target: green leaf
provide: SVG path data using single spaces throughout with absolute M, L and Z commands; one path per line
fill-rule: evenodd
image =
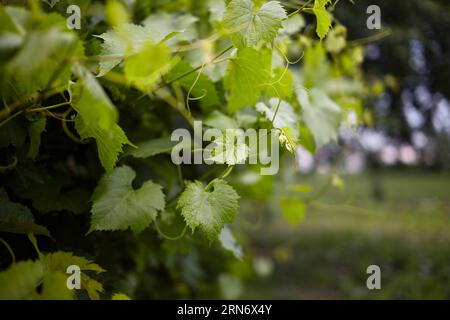
M 161 76 L 168 72 L 172 66 L 176 63 L 176 59 L 171 59 L 169 47 L 165 43 L 155 44 L 150 41 L 146 41 L 141 50 L 127 58 L 125 62 L 124 70 L 127 81 L 143 92 L 147 92 L 151 90 L 156 82 L 161 78 Z
M 77 38 L 75 34 L 66 28 L 65 18 L 53 13 L 48 15 L 43 15 L 32 24 L 27 22 L 26 27 L 34 26 L 28 30 L 21 30 L 22 33 L 18 39 L 13 41 L 13 43 L 20 41 L 20 47 L 15 55 L 9 61 L 5 61 L 5 66 L 1 76 L 2 91 L 4 90 L 7 100 L 23 98 L 24 94 L 31 94 L 39 90 L 44 90 L 50 87 L 56 87 L 68 85 L 70 79 L 73 62 L 77 58 L 83 56 L 83 47 L 81 41 Z M 45 42 L 45 46 L 41 45 Z
M 153 40 L 156 44 L 161 41 L 166 41 L 169 45 L 173 45 L 181 41 L 192 41 L 198 37 L 195 27 L 195 24 L 198 20 L 198 18 L 190 14 L 162 13 L 156 13 L 148 16 L 143 22 L 143 24 L 146 29 L 151 31 Z
M 331 21 L 330 16 L 328 12 L 325 7 L 331 0 L 315 0 L 313 11 L 317 19 L 316 32 L 320 39 L 323 39 L 328 32 L 331 27 Z
M 233 188 L 228 185 L 226 181 L 219 179 L 215 179 L 211 184 L 212 191 L 206 190 L 200 181 L 196 181 L 189 184 L 178 200 L 177 206 L 189 227 L 194 231 L 197 227 L 202 230 L 210 241 L 215 240 L 225 225 L 231 223 L 237 212 L 239 196 Z
M 26 234 L 30 233 L 48 236 L 48 237 L 52 237 L 46 227 L 36 224 L 33 216 L 29 209 L 25 206 L 21 204 L 17 203 L 10 202 L 7 197 L 5 192 L 0 199 L 0 232 L 5 232 L 22 234 Z M 0 189 L 1 192 L 4 189 Z
M 98 273 L 106 272 L 103 268 L 89 260 L 83 257 L 74 255 L 70 252 L 56 251 L 58 252 L 49 253 L 42 256 L 41 260 L 44 266 L 46 274 L 57 272 L 61 272 L 65 274 L 67 280 L 66 270 L 71 265 L 75 265 L 79 267 L 81 271 L 92 271 Z M 103 285 L 97 281 L 88 276 L 85 272 L 81 272 L 81 289 L 85 290 L 92 300 L 98 300 L 100 292 L 103 292 Z
M 105 41 L 102 44 L 102 55 L 107 56 L 99 62 L 99 71 L 98 76 L 100 77 L 106 74 L 116 66 L 122 62 L 124 57 L 128 54 L 132 54 L 138 52 L 142 47 L 146 40 L 150 40 L 156 43 L 156 34 L 147 28 L 139 25 L 129 24 L 121 25 L 121 26 L 97 36 Z
M 288 127 L 292 129 L 292 133 L 297 139 L 298 135 L 298 117 L 293 107 L 287 102 L 283 100 L 280 101 L 278 98 L 271 98 L 267 105 L 261 102 L 256 105 L 256 110 L 260 112 L 267 120 L 272 121 L 274 118 L 273 124 L 274 128 L 281 129 Z M 278 107 L 278 110 L 276 116 L 274 115 Z
M 100 61 L 98 76 L 103 76 L 116 66 L 122 62 L 124 57 L 134 54 L 142 50 L 144 44 L 148 41 L 157 44 L 170 38 L 169 44 L 174 44 L 180 41 L 191 41 L 197 37 L 195 30 L 191 27 L 198 19 L 190 15 L 180 15 L 163 13 L 159 13 L 148 16 L 144 21 L 142 26 L 129 23 L 121 26 L 102 34 L 98 37 L 104 40 L 101 54 L 105 56 L 105 59 Z
M 93 138 L 96 140 L 100 162 L 107 172 L 111 171 L 114 167 L 118 159 L 118 156 L 122 151 L 125 144 L 133 145 L 128 139 L 119 125 L 115 124 L 113 126 L 110 130 L 105 130 L 98 127 L 91 127 L 85 124 L 83 117 L 77 116 L 75 120 L 75 127 L 77 131 L 82 139 Z
M 41 135 L 45 130 L 47 117 L 43 116 L 41 116 L 38 120 L 31 122 L 28 126 L 28 131 L 30 138 L 30 148 L 28 152 L 28 157 L 34 160 L 36 157 L 38 155 L 41 141 Z
M 136 233 L 140 232 L 146 228 L 157 217 L 157 211 L 162 210 L 165 204 L 163 192 L 161 190 L 161 186 L 148 181 L 143 184 L 140 189 L 134 190 L 132 187 L 132 183 L 136 175 L 133 169 L 127 166 L 122 166 L 106 174 L 100 181 L 93 194 L 93 202 L 90 232 L 97 230 L 125 230 L 130 228 Z
M 81 286 L 86 291 L 88 295 L 91 300 L 99 300 L 100 298 L 100 293 L 103 293 L 104 291 L 103 285 L 99 282 L 89 277 L 82 273 L 81 278 Z
M 73 104 L 77 112 L 77 116 L 75 119 L 75 128 L 82 139 L 93 138 L 96 140 L 100 162 L 107 172 L 113 169 L 124 144 L 132 145 L 121 128 L 117 125 L 118 113 L 116 109 L 94 76 L 85 70 L 79 69 L 78 71 L 80 78 L 77 83 L 71 86 Z
M 112 296 L 112 300 L 131 300 L 131 298 L 125 294 L 123 293 L 114 293 Z
M 43 279 L 42 292 L 36 296 L 37 298 L 43 300 L 74 300 L 74 290 L 70 290 L 67 286 L 67 279 L 68 275 L 64 273 L 60 272 L 50 272 L 46 273 Z
M 204 124 L 208 126 L 222 130 L 231 129 L 237 129 L 240 127 L 235 119 L 228 116 L 219 111 L 215 110 L 206 117 L 203 121 Z
M 287 17 L 285 11 L 278 1 L 271 1 L 264 4 L 257 10 L 251 0 L 232 0 L 227 7 L 223 19 L 223 25 L 227 32 L 231 34 L 231 39 L 236 48 L 251 47 L 255 47 L 267 44 L 271 44 L 277 35 L 279 30 L 282 26 L 282 21 Z
M 35 294 L 35 290 L 44 275 L 44 269 L 42 263 L 39 261 L 22 261 L 12 264 L 9 268 L 2 272 L 0 272 L 0 300 L 6 300 L 31 299 Z
M 97 80 L 92 74 L 85 69 L 79 67 L 77 71 L 79 75 L 78 81 L 70 87 L 72 98 L 72 103 L 78 114 L 78 116 L 82 118 L 84 125 L 97 128 L 103 130 L 109 130 L 115 125 L 118 119 L 118 114 L 117 110 L 110 100 Z
M 82 270 L 95 271 L 93 272 L 99 273 L 106 272 L 103 268 L 93 262 L 89 260 L 84 257 L 76 256 L 71 252 L 56 251 L 58 252 L 49 253 L 44 256 L 42 260 L 43 264 L 45 267 L 46 272 L 53 271 L 57 271 L 65 273 L 67 269 L 70 265 L 76 265 Z
M 302 221 L 304 219 L 305 213 L 305 207 L 304 202 L 298 199 L 294 199 L 282 198 L 280 202 L 282 214 L 284 218 L 285 218 L 290 225 L 295 225 Z
M 171 141 L 170 137 L 161 137 L 163 138 L 154 139 L 136 144 L 136 148 L 132 148 L 127 154 L 136 158 L 145 158 L 164 153 L 170 153 L 173 147 L 179 143 L 176 141 Z
M 224 80 L 224 87 L 229 91 L 228 102 L 228 110 L 231 112 L 235 112 L 247 106 L 253 106 L 259 99 L 261 93 L 270 76 L 271 62 L 271 58 L 270 51 L 264 50 L 265 49 L 258 51 L 252 48 L 244 48 L 246 49 L 239 50 L 236 57 L 230 60 L 227 69 Z
M 272 97 L 279 97 L 283 99 L 290 99 L 293 93 L 293 84 L 294 82 L 292 73 L 289 69 L 287 70 L 283 67 L 278 67 L 273 70 L 273 73 L 269 82 L 273 85 L 270 86 L 268 85 L 264 87 L 264 91 L 267 96 Z
M 322 91 L 314 88 L 309 93 L 303 89 L 297 89 L 297 98 L 302 110 L 303 121 L 310 130 L 314 137 L 317 148 L 329 143 L 337 139 L 339 129 L 341 120 L 341 108 L 334 102 Z

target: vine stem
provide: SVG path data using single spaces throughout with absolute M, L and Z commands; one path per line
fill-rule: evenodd
M 390 35 L 391 35 L 391 30 L 388 28 L 379 32 L 367 37 L 353 40 L 351 41 L 349 41 L 349 46 L 354 46 L 368 44 L 382 39 Z
M 184 189 L 185 185 L 183 177 L 181 165 L 177 165 L 177 172 L 179 181 L 182 189 Z
M 0 127 L 17 116 L 24 112 L 24 110 L 30 107 L 36 105 L 40 101 L 44 100 L 49 97 L 67 88 L 64 86 L 58 88 L 50 89 L 40 93 L 35 93 L 31 94 L 20 100 L 15 102 L 10 106 L 5 106 L 0 112 Z
M 217 59 L 222 56 L 234 47 L 231 45 L 223 50 L 207 63 L 205 63 L 189 71 L 182 74 L 174 79 L 170 80 L 171 81 L 166 82 L 159 87 L 154 90 L 157 91 L 162 88 L 167 86 L 189 75 L 198 71 L 208 65 L 212 63 Z
M 303 6 L 294 11 L 288 15 L 288 18 L 300 12 L 308 6 L 312 1 L 313 0 L 308 0 Z
M 49 106 L 40 107 L 38 108 L 32 108 L 26 111 L 29 112 L 33 112 L 44 111 L 53 109 L 58 108 L 62 106 L 69 105 L 72 103 L 70 102 L 63 102 L 61 103 Z
M 211 187 L 213 182 L 218 179 L 223 179 L 225 178 L 230 174 L 234 167 L 234 165 L 229 165 L 218 177 L 212 180 L 206 185 L 205 190 L 209 190 Z

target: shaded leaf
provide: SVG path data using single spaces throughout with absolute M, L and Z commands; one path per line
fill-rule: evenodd
M 215 240 L 225 225 L 231 223 L 237 212 L 239 196 L 234 189 L 223 180 L 218 179 L 211 182 L 211 191 L 205 189 L 201 182 L 196 181 L 189 184 L 178 200 L 177 206 L 189 227 L 194 231 L 197 227 L 201 229 L 210 241 Z
M 93 202 L 90 232 L 97 230 L 125 230 L 130 228 L 136 233 L 140 232 L 146 228 L 157 217 L 157 212 L 163 209 L 165 204 L 164 195 L 161 190 L 161 186 L 149 181 L 145 182 L 139 189 L 133 190 L 132 183 L 136 175 L 133 169 L 127 166 L 122 166 L 106 174 L 99 182 L 94 192 L 92 200 Z

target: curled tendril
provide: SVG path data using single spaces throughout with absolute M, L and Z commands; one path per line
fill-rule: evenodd
M 206 89 L 202 89 L 203 94 L 201 96 L 193 98 L 192 97 L 188 97 L 189 100 L 192 101 L 200 100 L 204 98 L 207 94 L 207 90 Z
M 155 221 L 155 228 L 158 233 L 164 238 L 167 240 L 173 241 L 178 240 L 184 237 L 185 233 L 186 233 L 187 229 L 188 226 L 186 224 L 185 226 L 179 235 L 172 237 L 173 236 L 169 236 L 162 232 L 159 226 L 158 225 L 156 219 Z
M 73 134 L 70 130 L 67 125 L 67 122 L 73 122 L 73 120 L 68 120 L 66 119 L 69 114 L 74 110 L 71 106 L 63 115 L 61 121 L 63 129 L 66 134 L 70 139 L 79 144 L 84 144 L 88 143 L 88 141 L 82 140 Z
M 204 63 L 203 63 L 197 74 L 195 81 L 192 84 L 188 91 L 186 99 L 186 105 L 189 115 L 191 115 L 191 113 L 189 101 L 195 100 L 199 100 L 205 97 L 207 93 L 205 89 L 202 89 L 204 93 L 201 97 L 193 98 L 190 97 L 192 91 L 195 86 L 199 80 L 200 77 L 206 64 Z

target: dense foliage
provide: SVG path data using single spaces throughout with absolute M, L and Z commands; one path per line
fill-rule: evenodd
M 365 83 L 360 67 L 364 52 L 357 42 L 346 41 L 346 28 L 333 18 L 334 3 L 330 0 L 300 1 L 292 2 L 237 0 L 118 1 L 64 0 L 51 2 L 32 1 L 20 6 L 0 6 L 0 84 L 1 88 L 0 129 L 0 216 L 1 248 L 0 298 L 125 298 L 121 291 L 134 298 L 214 297 L 217 293 L 216 288 L 227 274 L 251 272 L 243 268 L 235 269 L 235 260 L 251 261 L 245 250 L 245 236 L 235 239 L 232 223 L 238 214 L 239 197 L 262 199 L 268 194 L 257 184 L 241 187 L 237 179 L 259 174 L 259 165 L 236 165 L 247 153 L 227 157 L 226 163 L 209 165 L 174 165 L 169 153 L 175 144 L 169 138 L 175 128 L 193 129 L 195 120 L 202 120 L 205 126 L 223 130 L 237 128 L 274 128 L 280 131 L 281 158 L 294 158 L 297 144 L 312 151 L 337 140 L 340 126 L 355 128 L 364 121 L 370 123 L 370 112 L 364 108 L 364 101 L 377 91 Z M 296 224 L 303 216 L 304 203 L 294 196 L 279 194 L 283 214 L 290 223 Z M 66 286 L 66 267 L 74 264 L 83 270 L 81 291 L 69 291 Z M 71 31 L 67 26 L 67 7 L 74 4 L 81 8 L 81 29 Z M 265 175 L 264 180 L 272 181 L 275 177 Z

